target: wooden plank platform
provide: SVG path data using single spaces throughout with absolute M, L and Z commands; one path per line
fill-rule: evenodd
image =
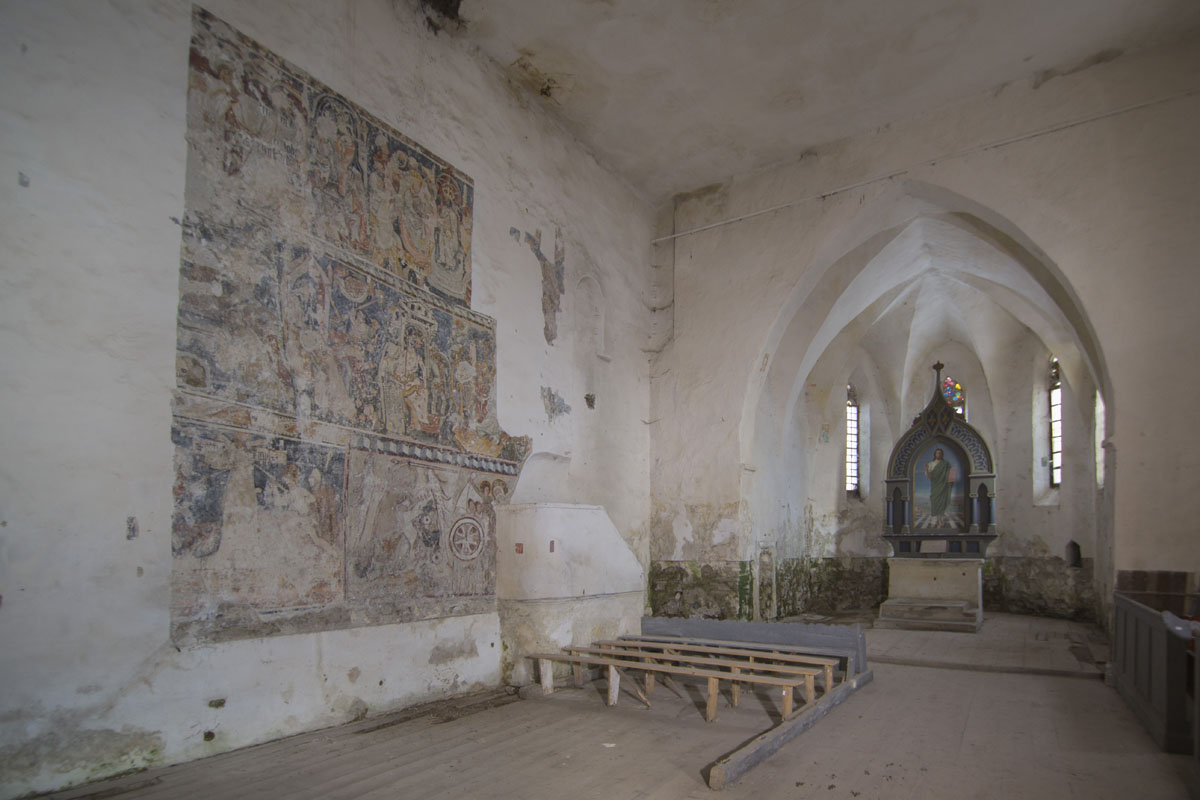
M 852 672 L 852 668 L 855 652 L 854 648 L 776 643 L 713 639 L 685 636 L 655 635 L 625 635 L 614 641 L 676 643 L 707 647 L 720 647 L 766 651 L 794 655 L 806 659 L 808 663 L 833 664 L 848 674 Z
M 747 674 L 774 674 L 780 677 L 801 676 L 805 677 L 805 702 L 810 703 L 814 700 L 813 677 L 824 675 L 826 693 L 831 687 L 831 668 L 827 667 L 823 669 L 793 664 L 775 664 L 752 658 L 714 658 L 709 656 L 664 652 L 660 649 L 649 650 L 593 646 L 589 647 L 565 647 L 564 651 L 574 654 L 612 657 L 617 658 L 637 658 L 644 662 L 684 664 L 726 671 L 732 676 Z M 737 707 L 740 696 L 740 682 L 731 680 L 731 706 Z M 646 696 L 653 690 L 653 671 L 646 671 Z M 753 654 L 758 651 L 745 651 Z
M 735 642 L 741 644 L 799 645 L 811 652 L 818 652 L 816 648 L 827 648 L 838 651 L 854 653 L 847 674 L 854 675 L 867 669 L 865 636 L 860 625 L 847 625 L 783 622 L 749 622 L 745 621 L 655 617 L 642 617 L 640 633 L 646 636 L 666 636 Z
M 725 646 L 709 643 L 694 643 L 690 641 L 678 641 L 661 638 L 623 637 L 617 640 L 603 640 L 593 643 L 597 647 L 627 648 L 631 650 L 655 648 L 665 653 L 697 653 L 746 659 L 756 663 L 766 660 L 802 665 L 812 664 L 821 667 L 826 692 L 833 688 L 833 669 L 844 661 L 848 668 L 849 659 L 845 658 L 840 661 L 836 658 L 807 655 L 796 652 L 783 652 L 772 650 L 773 645 L 765 647 L 739 647 Z
M 719 684 L 722 680 L 780 687 L 782 698 L 782 716 L 785 720 L 793 714 L 794 688 L 803 684 L 807 703 L 811 704 L 814 693 L 813 675 L 782 677 L 774 675 L 738 674 L 716 670 L 609 657 L 563 653 L 535 653 L 527 657 L 537 660 L 543 694 L 551 694 L 554 690 L 552 661 L 560 661 L 580 665 L 602 666 L 608 669 L 608 706 L 616 705 L 619 694 L 620 677 L 624 668 L 707 679 L 707 701 L 705 719 L 710 722 L 716 719 Z M 639 690 L 634 690 L 649 704 L 648 698 Z M 580 681 L 580 672 L 575 672 L 577 685 Z

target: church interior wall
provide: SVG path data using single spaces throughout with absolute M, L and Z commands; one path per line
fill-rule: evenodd
M 242 625 L 221 616 L 207 635 L 174 641 L 170 608 L 179 591 L 171 545 L 178 460 L 171 416 L 186 407 L 177 390 L 177 313 L 197 307 L 195 281 L 181 270 L 181 238 L 196 170 L 189 166 L 189 41 L 193 32 L 191 5 L 176 1 L 153 4 L 35 3 L 6 11 L 0 121 L 7 133 L 0 158 L 14 181 L 3 190 L 4 354 L 5 448 L 15 459 L 4 473 L 0 674 L 6 676 L 0 727 L 0 766 L 6 798 L 140 767 L 195 758 L 501 682 L 505 629 L 492 571 L 469 607 L 441 606 L 410 620 L 326 618 L 307 626 Z M 638 197 L 463 44 L 433 31 L 415 2 L 217 2 L 206 10 L 469 179 L 474 191 L 470 298 L 458 318 L 495 321 L 494 406 L 498 427 L 556 469 L 506 478 L 506 492 L 562 503 L 600 505 L 635 564 L 648 562 L 648 473 L 647 266 L 652 214 Z M 220 180 L 213 201 L 241 210 L 262 187 L 253 181 L 236 190 Z M 252 555 L 276 568 L 295 554 L 267 548 Z M 209 286 L 215 299 L 248 290 L 235 281 Z M 229 417 L 227 430 L 262 421 L 263 411 Z M 230 408 L 264 405 L 258 395 L 241 397 Z M 288 450 L 313 445 L 300 430 Z
M 985 219 L 976 236 L 1007 256 L 1014 270 L 962 280 L 997 301 L 994 309 L 955 303 L 956 311 L 926 341 L 957 341 L 968 358 L 963 380 L 986 387 L 980 425 L 998 449 L 1001 535 L 990 564 L 989 599 L 1005 609 L 1107 620 L 1105 598 L 1116 580 L 1188 593 L 1197 567 L 1181 506 L 1166 499 L 1169 492 L 1187 494 L 1190 435 L 1169 423 L 1153 378 L 1167 370 L 1186 392 L 1197 379 L 1178 370 L 1198 345 L 1183 333 L 1184 297 L 1200 288 L 1184 245 L 1196 205 L 1187 188 L 1195 174 L 1195 145 L 1182 133 L 1194 125 L 1200 105 L 1182 73 L 1196 70 L 1197 47 L 1193 43 L 1128 57 L 1039 84 L 1019 83 L 808 152 L 799 161 L 730 180 L 676 200 L 674 343 L 652 365 L 656 399 L 703 390 L 709 402 L 653 429 L 653 458 L 679 465 L 679 473 L 654 485 L 651 553 L 656 562 L 679 559 L 680 528 L 658 510 L 686 508 L 701 501 L 728 510 L 709 527 L 733 530 L 711 560 L 752 564 L 757 549 L 774 549 L 778 573 L 788 556 L 833 558 L 846 502 L 832 502 L 839 450 L 836 396 L 853 368 L 853 348 L 836 343 L 837 331 L 858 331 L 860 307 L 838 306 L 870 272 L 882 252 L 899 266 L 930 259 L 934 275 L 979 258 L 982 248 L 937 250 L 938 220 Z M 1051 353 L 1063 360 L 1069 409 L 1066 484 L 1052 493 L 1035 486 L 1043 472 L 1034 460 L 1034 391 Z M 905 401 L 894 413 L 895 438 L 928 397 L 928 365 L 948 349 L 934 347 L 916 357 L 900 353 L 904 371 L 880 380 Z M 1096 391 L 1107 405 L 1105 486 L 1096 486 L 1092 418 Z M 773 580 L 778 608 L 806 610 L 783 596 L 794 580 L 779 573 Z M 897 249 L 915 219 L 926 228 L 902 259 Z M 705 458 L 685 457 L 700 430 L 714 443 Z M 874 364 L 898 345 L 865 339 Z M 1066 544 L 1073 540 L 1082 550 L 1082 567 L 1066 566 Z M 963 316 L 992 336 L 962 337 Z M 710 562 L 693 548 L 685 557 L 693 573 Z M 842 371 L 813 369 L 826 352 Z M 885 304 L 895 299 L 882 288 L 873 295 Z M 836 588 L 824 608 L 839 605 Z
M 486 538 L 497 569 L 480 571 L 470 604 L 440 600 L 415 615 L 370 616 L 366 607 L 283 626 L 248 603 L 225 605 L 196 636 L 172 622 L 173 603 L 215 597 L 203 580 L 185 585 L 172 547 L 188 459 L 256 452 L 257 436 L 289 441 L 255 468 L 292 490 L 277 493 L 286 512 L 319 509 L 331 490 L 348 525 L 366 506 L 333 469 L 296 471 L 300 449 L 344 448 L 367 429 L 336 420 L 280 432 L 258 394 L 222 398 L 221 447 L 197 446 L 179 417 L 198 408 L 179 387 L 194 373 L 180 356 L 180 320 L 207 300 L 185 265 L 190 241 L 217 242 L 194 223 L 197 136 L 189 118 L 191 4 L 42 1 L 7 11 L 0 52 L 3 185 L 0 402 L 7 413 L 0 534 L 0 766 L 7 798 L 154 765 L 192 759 L 456 693 L 525 680 L 518 654 L 532 648 L 618 633 L 633 625 L 643 602 L 656 613 L 748 619 L 866 607 L 882 599 L 887 580 L 880 487 L 891 446 L 929 396 L 929 364 L 940 357 L 971 387 L 986 387 L 973 407 L 1002 464 L 1000 536 L 985 574 L 988 608 L 1104 619 L 1114 586 L 1167 606 L 1200 598 L 1200 577 L 1187 505 L 1198 435 L 1161 406 L 1164 375 L 1177 397 L 1200 390 L 1193 313 L 1200 285 L 1192 251 L 1200 100 L 1191 84 L 1200 56 L 1195 40 L 1042 80 L 1017 83 L 803 153 L 794 161 L 695 190 L 654 209 L 464 43 L 428 24 L 416 0 L 211 0 L 204 8 L 450 170 L 471 187 L 469 294 L 377 282 L 494 337 L 491 417 L 481 435 L 509 435 L 508 507 L 472 462 L 464 501 L 513 525 Z M 1050 353 L 1062 358 L 1069 408 L 1066 484 L 1048 492 L 1039 465 L 1040 378 Z M 864 491 L 849 498 L 840 484 L 845 382 L 860 388 L 870 430 Z M 509 591 L 519 544 L 551 573 L 608 559 L 621 577 L 603 585 Z M 210 200 L 237 218 L 263 187 L 216 178 Z M 1096 392 L 1105 399 L 1105 482 L 1096 486 L 1092 425 Z M 409 452 L 380 460 L 380 482 L 404 486 L 407 460 L 433 457 Z M 252 281 L 205 283 L 214 304 L 255 295 Z M 286 580 L 293 552 L 260 547 L 248 554 Z M 306 600 L 346 590 L 330 564 Z M 311 220 L 265 227 L 270 235 L 312 233 Z M 585 525 L 546 528 L 554 514 L 591 520 Z M 1081 566 L 1067 564 L 1068 542 L 1080 545 Z M 250 347 L 247 356 L 270 364 L 269 347 Z M 261 338 L 269 333 L 251 313 L 245 327 Z M 933 289 L 947 275 L 958 289 Z

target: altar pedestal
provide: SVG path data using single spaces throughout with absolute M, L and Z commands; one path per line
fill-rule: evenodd
M 931 559 L 889 557 L 889 598 L 881 605 L 877 627 L 968 632 L 978 632 L 983 622 L 982 595 L 982 559 L 935 558 Z

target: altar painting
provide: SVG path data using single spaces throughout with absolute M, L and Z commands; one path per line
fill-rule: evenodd
M 966 531 L 968 526 L 965 513 L 966 475 L 962 457 L 956 448 L 942 441 L 933 441 L 918 454 L 913 466 L 913 527 L 916 532 L 941 530 Z

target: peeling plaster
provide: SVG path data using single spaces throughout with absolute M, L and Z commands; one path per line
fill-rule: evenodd
M 542 308 L 544 320 L 544 336 L 547 344 L 552 344 L 557 337 L 557 315 L 561 307 L 561 299 L 565 291 L 564 272 L 565 254 L 561 228 L 556 227 L 555 233 L 554 259 L 552 263 L 543 253 L 541 248 L 542 236 L 540 228 L 532 234 L 524 232 L 524 240 L 539 263 L 541 270 L 542 292 Z M 509 232 L 516 242 L 522 241 L 521 231 L 514 227 Z
M 572 410 L 563 397 L 549 387 L 543 386 L 541 389 L 541 395 L 545 408 L 547 417 L 551 422 L 560 416 L 570 414 Z

